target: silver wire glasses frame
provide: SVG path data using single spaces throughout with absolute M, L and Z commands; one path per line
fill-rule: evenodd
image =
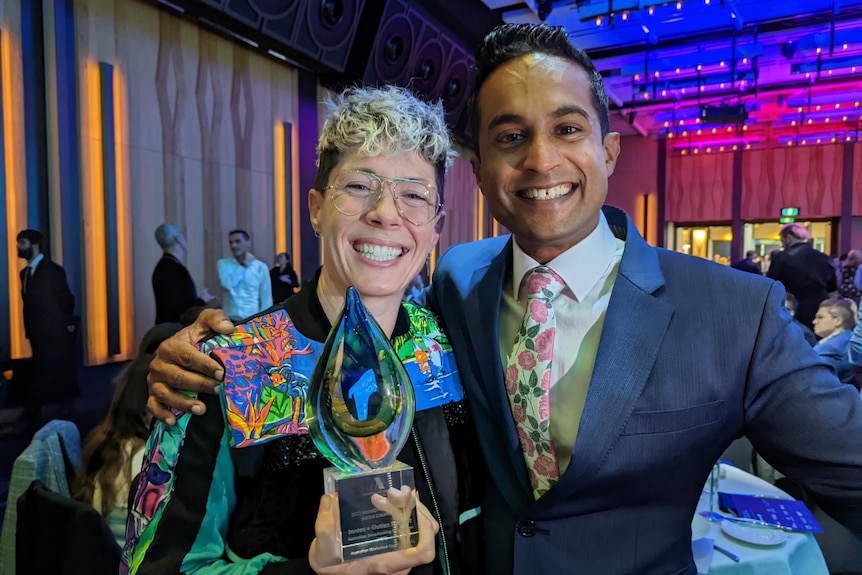
M 357 215 L 371 209 L 379 203 L 383 196 L 384 183 L 388 184 L 399 214 L 407 221 L 417 226 L 423 226 L 433 221 L 443 207 L 436 189 L 421 181 L 407 178 L 384 177 L 365 171 L 352 170 L 339 173 L 332 184 L 325 188 L 333 191 L 332 198 L 335 206 L 342 214 L 350 216 Z

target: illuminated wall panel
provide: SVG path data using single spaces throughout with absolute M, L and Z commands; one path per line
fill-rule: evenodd
M 294 269 L 298 277 L 302 279 L 301 258 L 299 253 L 300 239 L 300 228 L 298 219 L 300 198 L 305 196 L 297 188 L 293 167 L 293 125 L 289 122 L 279 122 L 275 123 L 274 134 L 273 156 L 275 249 L 276 253 L 286 252 L 290 254 Z
M 83 290 L 81 248 L 81 180 L 77 64 L 75 45 L 75 23 L 72 4 L 67 0 L 43 0 L 43 18 L 45 49 L 45 98 L 47 171 L 51 250 L 52 259 L 64 266 L 69 286 L 76 298 L 76 308 L 81 308 Z
M 107 318 L 107 339 L 108 355 L 120 354 L 118 240 L 117 179 L 116 166 L 115 113 L 114 66 L 103 62 L 99 66 L 100 111 L 101 119 L 102 192 L 105 244 L 105 264 L 106 292 L 105 311 Z
M 274 126 L 273 145 L 274 213 L 275 252 L 287 251 L 287 206 L 290 201 L 286 191 L 288 187 L 285 177 L 286 166 L 285 155 L 285 134 L 286 128 L 284 123 L 278 121 Z
M 85 298 L 85 327 L 88 363 L 100 363 L 112 359 L 122 359 L 130 356 L 132 351 L 131 274 L 129 256 L 129 211 L 126 187 L 125 138 L 121 137 L 124 121 L 120 96 L 123 87 L 117 70 L 112 64 L 104 62 L 89 62 L 86 66 L 85 94 L 81 97 L 86 106 L 85 151 L 85 180 L 86 192 L 83 203 L 84 220 Z
M 26 226 L 26 205 L 25 180 L 23 176 L 23 139 L 22 128 L 23 106 L 21 90 L 22 80 L 20 73 L 20 39 L 4 28 L 0 33 L 0 83 L 2 111 L 2 185 L 4 189 L 3 220 L 5 227 L 6 251 L 2 258 L 3 274 L 7 288 L 7 301 L 0 307 L 3 311 L 1 330 L 8 326 L 8 348 L 12 359 L 29 356 L 29 345 L 25 337 L 23 325 L 23 312 L 20 290 L 19 270 L 23 266 L 17 256 L 16 238 L 18 231 Z
M 290 187 L 287 191 L 290 203 L 287 216 L 290 227 L 288 238 L 289 242 L 288 250 L 291 254 L 293 266 L 298 278 L 303 282 L 302 263 L 302 240 L 301 203 L 307 204 L 307 190 L 300 189 L 299 178 L 294 166 L 297 161 L 294 143 L 296 139 L 295 126 L 291 123 L 285 123 L 286 142 L 285 151 L 286 181 Z
M 6 45 L 8 34 L 5 30 L 0 30 L 0 95 L 0 119 L 2 119 L 3 132 L 0 138 L 0 187 L 4 201 L 0 202 L 0 237 L 11 238 L 10 232 L 15 230 L 14 221 L 7 222 L 7 213 L 14 214 L 14 207 L 7 209 L 7 203 L 11 198 L 13 188 L 7 184 L 6 154 L 7 144 L 7 133 L 11 131 L 9 119 L 5 111 L 9 108 L 7 101 L 7 93 L 10 82 L 8 76 L 8 68 L 6 60 Z M 13 243 L 11 239 L 7 239 L 7 251 L 0 250 L 0 280 L 7 286 L 8 302 L 0 302 L 0 330 L 10 325 L 10 313 L 11 298 L 18 298 L 18 292 L 15 288 L 15 269 L 9 264 L 15 260 L 15 254 L 12 253 Z M 0 345 L 4 349 L 8 349 L 10 343 L 6 337 L 0 334 Z

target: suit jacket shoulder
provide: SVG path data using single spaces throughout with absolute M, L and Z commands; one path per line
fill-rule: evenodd
M 435 276 L 456 272 L 453 268 L 461 268 L 458 275 L 463 275 L 463 270 L 466 262 L 470 262 L 471 266 L 475 268 L 488 264 L 501 254 L 507 247 L 512 240 L 512 235 L 505 235 L 466 243 L 453 245 L 443 254 L 438 262 L 435 272 Z

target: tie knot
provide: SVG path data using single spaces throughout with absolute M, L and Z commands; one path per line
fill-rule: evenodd
M 555 299 L 562 291 L 565 286 L 564 281 L 552 270 L 545 266 L 540 266 L 530 269 L 524 279 L 526 286 L 526 292 L 528 299 L 534 299 L 539 298 L 551 301 Z

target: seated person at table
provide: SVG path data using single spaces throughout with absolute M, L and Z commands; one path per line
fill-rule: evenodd
M 322 131 L 318 147 L 318 172 L 308 200 L 312 228 L 324 239 L 325 262 L 304 290 L 271 309 L 246 321 L 233 336 L 216 336 L 205 345 L 216 358 L 257 352 L 258 372 L 244 379 L 225 377 L 221 399 L 202 393 L 207 409 L 202 417 L 180 414 L 175 426 L 158 422 L 147 446 L 145 465 L 129 521 L 123 573 L 281 573 L 390 572 L 377 564 L 398 560 L 391 572 L 411 568 L 414 574 L 474 573 L 477 569 L 460 565 L 465 531 L 475 520 L 459 527 L 459 516 L 470 510 L 464 449 L 471 429 L 460 380 L 448 341 L 433 313 L 401 299 L 405 287 L 420 270 L 439 236 L 444 174 L 454 154 L 441 107 L 421 102 L 403 88 L 352 89 L 340 95 Z M 412 435 L 398 459 L 414 468 L 420 503 L 420 516 L 420 547 L 343 564 L 333 558 L 334 535 L 320 526 L 331 526 L 331 496 L 323 496 L 322 470 L 332 465 L 314 447 L 304 420 L 304 404 L 312 374 L 332 323 L 338 320 L 348 286 L 356 287 L 363 303 L 390 337 L 414 384 L 418 404 Z M 270 383 L 263 370 L 285 376 L 288 400 L 264 415 L 268 431 L 263 437 L 244 413 L 265 411 L 264 401 L 239 412 L 232 408 L 240 396 Z M 433 530 L 439 522 L 436 559 Z
M 845 299 L 833 298 L 825 300 L 821 303 L 813 321 L 814 330 L 817 336 L 822 339 L 813 347 L 823 360 L 834 368 L 841 382 L 853 385 L 854 375 L 853 368 L 848 357 L 851 336 L 856 322 L 855 304 L 851 300 Z

